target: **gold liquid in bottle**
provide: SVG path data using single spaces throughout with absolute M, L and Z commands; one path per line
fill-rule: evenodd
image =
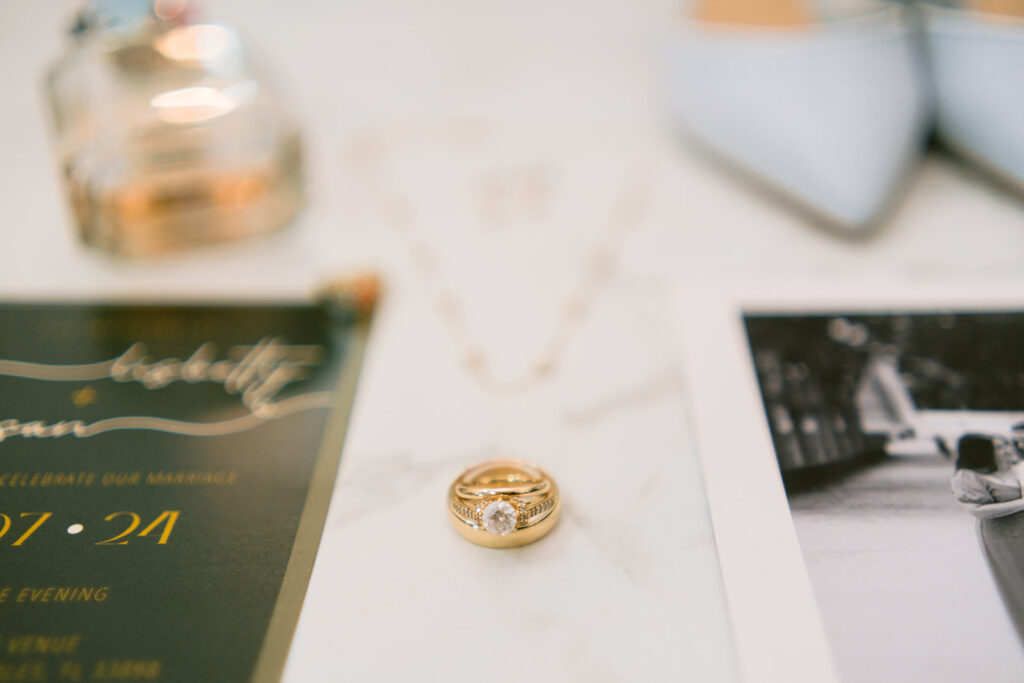
M 85 6 L 71 51 L 52 68 L 48 81 L 64 175 L 74 217 L 83 241 L 117 255 L 144 256 L 271 232 L 287 224 L 302 207 L 303 189 L 301 143 L 295 126 L 248 67 L 234 30 L 218 24 L 196 24 L 189 13 L 158 17 L 159 2 L 90 2 Z M 114 18 L 101 12 L 111 5 L 127 12 Z

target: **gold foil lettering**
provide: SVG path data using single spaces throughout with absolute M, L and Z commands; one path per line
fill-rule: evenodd
M 18 603 L 65 603 L 88 602 L 104 602 L 108 599 L 110 588 L 106 586 L 47 586 L 45 587 L 24 587 L 19 590 L 14 601 Z
M 96 662 L 91 674 L 91 680 L 106 681 L 134 681 L 159 680 L 162 663 L 158 660 L 101 660 Z

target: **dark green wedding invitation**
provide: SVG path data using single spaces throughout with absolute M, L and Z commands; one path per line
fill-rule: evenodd
M 367 333 L 368 317 L 335 305 L 250 306 L 0 305 L 0 683 L 126 681 L 196 682 L 274 681 L 280 677 L 323 527 Z

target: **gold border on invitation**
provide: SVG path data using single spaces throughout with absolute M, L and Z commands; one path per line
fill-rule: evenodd
M 335 483 L 368 336 L 370 321 L 366 320 L 356 324 L 344 352 L 345 357 L 336 390 L 339 400 L 330 411 L 290 557 L 278 596 L 251 680 L 254 683 L 277 683 L 281 679 L 301 610 L 324 527 L 328 507 Z

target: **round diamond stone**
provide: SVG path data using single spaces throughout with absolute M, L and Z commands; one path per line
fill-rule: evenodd
M 482 528 L 493 535 L 503 536 L 515 530 L 517 521 L 517 512 L 514 506 L 506 501 L 500 500 L 489 503 L 482 511 L 481 520 Z

